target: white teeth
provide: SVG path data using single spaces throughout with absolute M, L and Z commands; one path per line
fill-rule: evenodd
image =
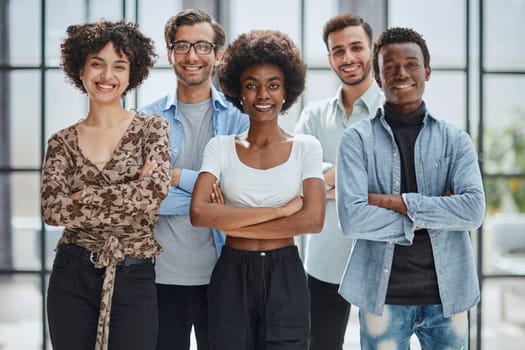
M 200 69 L 200 67 L 190 67 L 186 66 L 185 69 L 189 71 L 196 71 Z
M 360 67 L 357 65 L 355 66 L 346 66 L 343 68 L 342 69 L 343 71 L 349 73 L 347 72 L 352 72 L 357 70 Z
M 113 85 L 104 84 L 100 84 L 99 82 L 98 86 L 103 89 L 112 89 L 113 87 Z
M 412 85 L 399 85 L 395 87 L 398 89 L 402 89 L 410 87 Z

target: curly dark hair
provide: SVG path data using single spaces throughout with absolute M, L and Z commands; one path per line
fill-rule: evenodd
M 283 112 L 291 107 L 302 93 L 305 87 L 306 65 L 301 57 L 300 52 L 288 35 L 278 31 L 270 30 L 253 30 L 249 32 L 242 34 L 227 47 L 224 53 L 220 67 L 219 66 L 218 76 L 221 88 L 227 99 L 233 103 L 236 107 L 242 110 L 240 103 L 240 93 L 241 89 L 240 76 L 249 66 L 263 64 L 276 64 L 282 71 L 284 76 L 286 95 L 286 101 L 282 108 Z
M 131 22 L 120 21 L 116 22 L 104 21 L 77 25 L 72 25 L 67 28 L 67 36 L 60 45 L 61 49 L 61 66 L 70 82 L 84 93 L 87 93 L 80 78 L 80 73 L 84 66 L 88 54 L 96 53 L 103 49 L 108 42 L 112 42 L 116 50 L 127 57 L 130 62 L 130 74 L 129 85 L 123 93 L 123 97 L 130 90 L 139 86 L 148 75 L 150 68 L 153 67 L 158 56 L 155 51 L 153 40 L 143 35 L 138 29 L 138 24 Z
M 425 41 L 422 36 L 414 30 L 410 28 L 397 27 L 393 27 L 388 29 L 381 33 L 379 37 L 376 41 L 374 45 L 373 54 L 373 67 L 375 72 L 379 72 L 378 60 L 378 56 L 380 51 L 382 47 L 388 44 L 399 43 L 404 43 L 409 42 L 416 43 L 420 48 L 422 52 L 424 61 L 424 67 L 426 68 L 430 67 L 430 53 Z
M 369 23 L 368 23 L 360 16 L 349 13 L 343 13 L 331 18 L 324 26 L 323 29 L 323 40 L 329 52 L 330 50 L 328 43 L 328 36 L 334 32 L 339 31 L 351 26 L 362 26 L 362 27 L 366 34 L 370 45 L 371 46 L 373 42 L 373 31 Z
M 179 27 L 185 25 L 193 25 L 197 23 L 206 22 L 210 24 L 215 34 L 214 41 L 215 47 L 215 51 L 220 50 L 225 44 L 225 38 L 226 36 L 223 28 L 209 13 L 202 9 L 186 9 L 173 16 L 168 19 L 165 25 L 164 34 L 166 46 L 168 50 L 170 49 Z

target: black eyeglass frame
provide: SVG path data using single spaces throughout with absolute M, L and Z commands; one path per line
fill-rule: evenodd
M 171 50 L 176 54 L 188 54 L 191 50 L 192 46 L 194 49 L 196 54 L 199 55 L 209 55 L 212 51 L 216 49 L 216 45 L 214 43 L 203 40 L 196 41 L 194 42 L 190 42 L 182 40 L 177 40 L 171 43 L 170 44 L 170 50 Z M 189 45 L 187 50 L 184 52 L 176 52 L 175 48 L 175 44 L 176 45 L 180 43 L 183 43 Z M 205 53 L 199 53 L 196 45 L 200 45 L 198 44 L 205 44 L 209 45 L 210 49 Z

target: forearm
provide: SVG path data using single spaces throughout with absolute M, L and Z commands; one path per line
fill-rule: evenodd
M 394 194 L 390 194 L 368 193 L 368 204 L 395 211 L 400 213 L 407 216 L 407 208 L 403 199 L 401 195 Z
M 254 225 L 273 220 L 282 217 L 285 213 L 281 207 L 237 207 L 228 205 L 213 203 L 203 203 L 197 204 L 192 201 L 190 208 L 190 217 L 192 225 L 203 227 L 209 227 L 225 231 L 236 229 L 247 226 Z

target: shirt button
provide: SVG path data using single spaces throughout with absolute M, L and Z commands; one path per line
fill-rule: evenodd
M 388 269 L 384 269 L 384 272 L 387 273 L 388 273 L 389 270 Z
M 393 155 L 395 157 L 397 157 L 397 153 L 394 152 Z
M 176 147 L 174 147 L 173 150 L 174 153 L 177 153 L 178 151 Z

